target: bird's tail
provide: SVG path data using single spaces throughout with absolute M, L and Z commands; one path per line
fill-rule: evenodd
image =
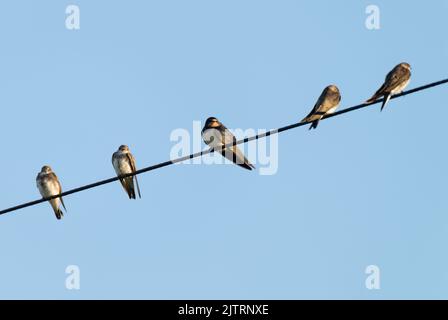
M 384 83 L 375 93 L 371 98 L 366 101 L 366 103 L 370 103 L 375 101 L 379 98 L 385 94 L 386 90 L 386 87 Z
M 63 207 L 65 211 L 66 213 L 67 211 L 67 209 L 66 208 L 62 197 L 59 198 Z
M 251 171 L 252 170 L 256 170 L 256 167 L 251 163 L 250 163 L 248 159 L 244 157 L 244 164 L 240 165 L 244 168 Z
M 384 99 L 381 107 L 381 111 L 383 111 L 383 110 L 389 101 L 391 97 L 391 94 L 387 94 Z
M 319 121 L 320 120 L 317 120 L 313 122 L 310 127 L 309 130 L 316 129 L 318 127 Z
M 310 123 L 311 121 L 311 125 L 309 129 L 309 130 L 318 128 L 317 127 L 319 122 L 323 116 L 324 115 L 317 114 L 313 112 L 310 113 L 310 114 L 301 121 L 301 123 Z
M 137 175 L 133 176 L 134 180 L 135 178 L 135 183 L 137 190 L 139 198 L 141 198 L 141 194 L 137 178 Z
M 242 164 L 236 164 L 239 165 L 241 167 L 250 171 L 253 170 L 255 170 L 255 166 L 250 163 L 244 163 Z
M 57 199 L 53 199 L 49 201 L 53 209 L 57 219 L 60 220 L 63 216 L 63 212 L 60 208 Z
M 224 148 L 221 152 L 222 155 L 229 160 L 241 167 L 247 170 L 251 171 L 256 169 L 254 165 L 252 165 L 249 161 L 239 149 L 235 145 L 232 149 L 228 149 Z
M 130 200 L 131 199 L 135 199 L 135 194 L 133 182 L 132 177 L 128 177 L 124 178 L 121 178 L 120 181 L 122 185 L 123 188 L 127 194 Z
M 365 103 L 371 103 L 377 100 L 380 96 L 381 95 L 374 94 L 371 98 L 365 101 Z
M 136 199 L 135 188 L 134 189 L 133 177 L 131 176 L 126 178 L 125 177 L 125 182 L 128 193 L 130 199 Z

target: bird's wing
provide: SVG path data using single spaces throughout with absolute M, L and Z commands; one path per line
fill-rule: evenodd
M 129 185 L 129 178 L 120 178 L 120 182 L 123 188 L 128 195 L 129 198 L 132 199 L 132 187 L 134 186 Z
M 115 171 L 117 175 L 117 176 L 121 175 L 119 164 L 119 158 L 117 152 L 115 152 L 112 157 L 112 164 Z
M 409 80 L 410 76 L 410 74 L 409 70 L 403 67 L 399 66 L 395 68 L 386 76 L 386 80 L 384 85 L 383 90 L 386 94 L 392 91 L 396 88 L 400 86 L 404 83 Z
M 221 133 L 222 144 L 225 145 L 234 143 L 236 140 L 235 136 L 223 125 L 222 125 L 220 129 L 217 130 Z
M 39 173 L 36 178 L 36 185 L 39 191 L 39 192 L 43 198 L 45 197 L 43 187 L 42 189 L 41 180 L 41 174 Z
M 322 107 L 327 97 L 327 90 L 324 90 L 324 91 L 319 97 L 311 112 L 300 122 L 310 122 L 318 120 L 320 120 L 325 114 L 322 109 Z
M 227 159 L 240 166 L 246 169 L 251 170 L 255 168 L 247 159 L 237 145 L 235 145 L 228 147 L 224 148 L 221 152 Z M 236 138 L 226 127 L 222 126 L 221 132 L 223 132 L 222 137 L 223 141 L 223 145 L 231 144 L 236 142 Z
M 53 209 L 57 219 L 60 220 L 62 218 L 63 214 L 62 210 L 59 207 L 59 203 L 57 198 L 56 198 L 49 201 L 52 208 Z
M 115 165 L 116 160 L 117 152 L 114 152 L 111 159 L 113 167 L 114 167 L 115 170 L 116 167 L 116 163 Z
M 60 181 L 59 181 L 57 176 L 55 175 L 57 174 L 52 173 L 52 180 L 53 178 L 55 182 L 56 182 L 58 190 L 57 189 L 58 193 L 58 194 L 62 194 L 62 189 Z M 65 211 L 67 211 L 67 210 L 63 201 L 63 198 L 61 197 L 59 197 L 61 203 Z
M 136 162 L 134 157 L 130 152 L 128 153 L 127 154 L 127 158 L 131 167 L 132 172 L 134 173 L 137 171 L 136 166 Z M 135 175 L 130 178 L 134 178 L 135 180 L 136 185 L 139 197 L 141 198 L 141 195 L 138 182 L 137 175 Z
M 384 83 L 377 91 L 367 102 L 372 102 L 384 95 L 389 94 L 396 88 L 404 83 L 409 80 L 410 76 L 409 70 L 401 66 L 397 66 L 391 71 L 387 75 Z

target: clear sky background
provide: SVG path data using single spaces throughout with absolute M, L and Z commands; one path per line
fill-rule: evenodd
M 230 165 L 175 165 L 139 176 L 143 199 L 129 201 L 118 182 L 66 197 L 67 215 L 58 222 L 47 202 L 0 217 L 0 298 L 83 299 L 97 298 L 202 299 L 403 298 L 448 298 L 448 235 L 447 174 L 447 85 L 391 101 L 387 109 L 380 114 L 378 105 L 322 122 L 316 132 L 301 128 L 286 132 L 279 137 L 279 168 L 276 175 L 264 176 Z M 4 1 L 0 6 L 0 90 L 2 153 L 1 209 L 39 198 L 34 179 L 44 163 L 53 166 L 65 190 L 115 175 L 109 158 L 121 143 L 129 145 L 140 167 L 168 160 L 173 143 L 169 140 L 172 130 L 179 128 L 192 129 L 193 122 L 216 116 L 230 128 L 271 129 L 295 122 L 307 114 L 326 85 L 336 83 L 342 92 L 341 109 L 368 99 L 395 65 L 405 60 L 413 66 L 411 88 L 447 77 L 448 40 L 446 36 L 448 1 L 413 2 L 405 1 L 174 1 Z M 73 3 L 81 8 L 81 30 L 72 31 L 65 29 L 65 7 Z M 65 289 L 66 266 L 79 265 L 81 272 L 81 290 Z M 366 5 L 377 4 L 381 11 L 381 30 L 366 29 Z M 366 290 L 366 266 L 377 265 L 381 271 L 381 290 Z

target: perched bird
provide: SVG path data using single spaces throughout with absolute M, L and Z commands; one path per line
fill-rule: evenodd
M 317 101 L 313 109 L 307 117 L 302 120 L 302 123 L 308 122 L 312 122 L 312 124 L 309 129 L 309 130 L 317 128 L 319 121 L 326 115 L 331 114 L 335 112 L 341 100 L 341 96 L 338 87 L 334 85 L 328 85 L 323 91 Z
M 205 143 L 212 148 L 220 148 L 226 145 L 236 142 L 236 139 L 232 133 L 221 123 L 215 117 L 211 117 L 206 120 L 206 122 L 202 131 L 202 137 Z M 219 150 L 224 157 L 236 164 L 248 170 L 256 169 L 245 157 L 237 145 L 234 145 L 229 147 L 223 148 Z
M 129 149 L 127 145 L 121 145 L 117 151 L 113 154 L 112 159 L 112 163 L 115 170 L 117 176 L 120 176 L 136 172 L 136 163 L 134 158 Z M 127 177 L 119 179 L 124 189 L 127 193 L 130 199 L 136 199 L 135 188 L 136 187 L 138 194 L 139 198 L 141 198 L 137 177 L 136 175 Z M 134 186 L 134 178 L 135 180 L 135 187 Z
M 391 71 L 387 75 L 384 83 L 372 97 L 365 102 L 370 103 L 376 100 L 381 97 L 385 97 L 381 108 L 381 112 L 389 101 L 392 95 L 402 92 L 410 82 L 411 74 L 411 66 L 407 63 L 400 63 Z
M 43 166 L 40 173 L 37 176 L 36 181 L 37 187 L 42 197 L 46 198 L 62 194 L 62 189 L 59 181 L 56 175 L 49 166 Z M 66 212 L 67 211 L 64 204 L 62 197 L 57 197 L 49 201 L 53 209 L 57 219 L 59 220 L 63 217 L 63 212 L 60 207 L 62 205 Z

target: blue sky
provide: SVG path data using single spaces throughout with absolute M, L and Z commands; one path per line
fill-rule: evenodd
M 448 298 L 448 259 L 445 248 L 448 238 L 446 119 L 446 85 L 391 101 L 382 114 L 378 105 L 322 122 L 315 132 L 302 127 L 279 136 L 279 167 L 276 175 L 264 176 L 232 166 L 186 165 L 173 166 L 139 176 L 143 199 L 130 202 L 118 182 L 66 197 L 68 212 L 62 221 L 57 221 L 48 203 L 0 216 L 0 298 L 81 299 L 103 298 L 146 299 L 334 299 Z M 341 109 L 365 101 L 381 84 L 388 70 L 405 60 L 413 66 L 411 88 L 447 77 L 448 42 L 446 36 L 447 1 L 412 3 L 405 1 L 126 1 L 15 1 L 0 4 L 0 30 L 2 40 L 0 88 L 2 155 L 1 209 L 39 198 L 34 179 L 43 164 L 50 164 L 58 175 L 65 190 L 115 175 L 109 158 L 121 143 L 129 145 L 140 167 L 168 160 L 174 144 L 169 137 L 174 128 L 192 129 L 193 121 L 203 121 L 213 114 L 230 128 L 271 129 L 295 122 L 307 114 L 324 87 L 334 82 L 342 92 Z M 65 29 L 65 8 L 74 3 L 81 9 L 81 30 L 72 31 Z M 381 290 L 366 290 L 364 269 L 373 264 L 381 269 Z M 81 290 L 66 290 L 65 267 L 76 264 L 81 270 Z M 365 9 L 370 3 L 380 7 L 381 30 L 367 30 Z

